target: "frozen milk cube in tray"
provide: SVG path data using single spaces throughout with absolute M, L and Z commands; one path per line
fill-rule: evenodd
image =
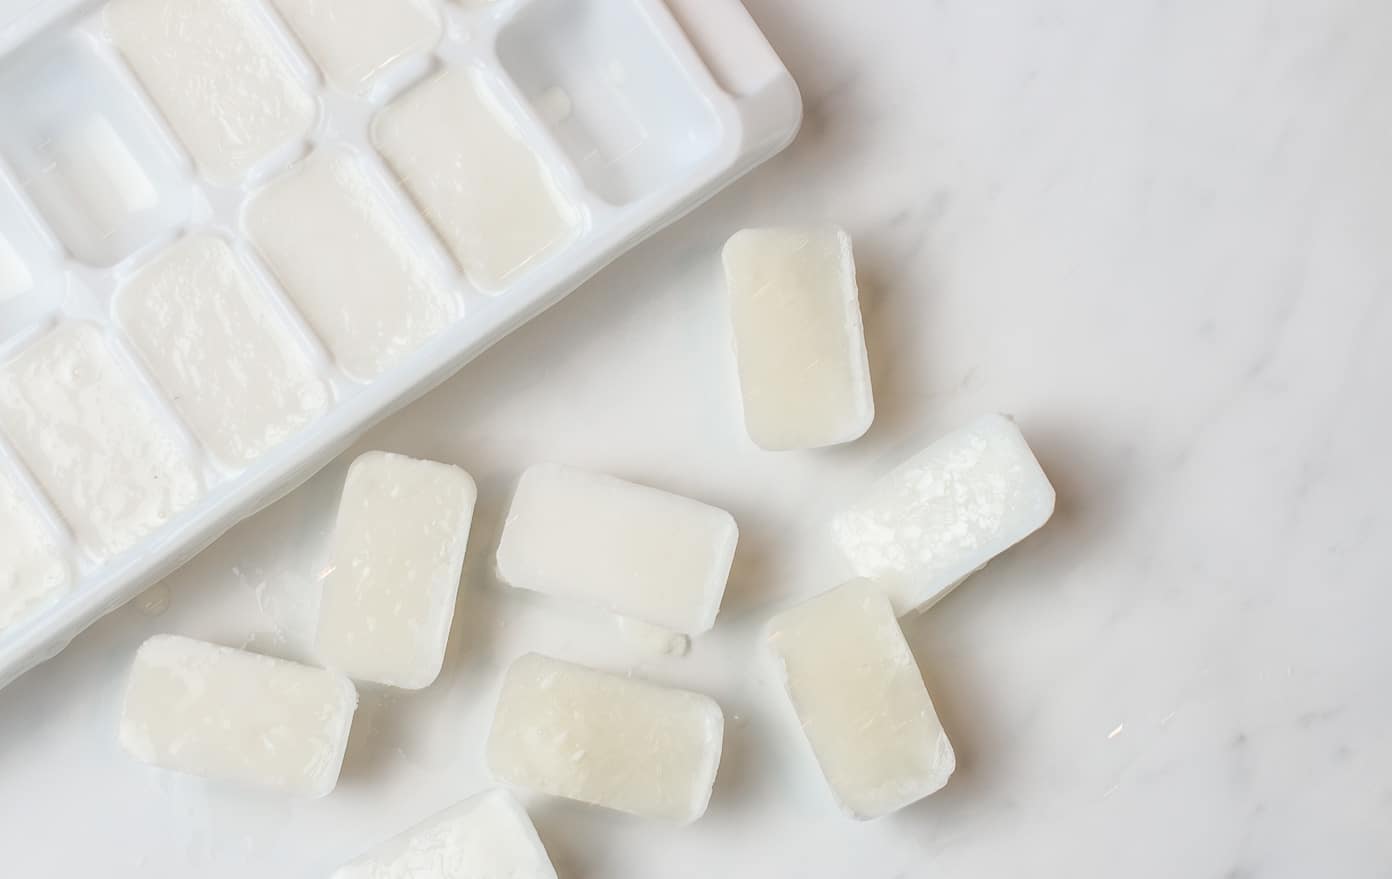
M 58 600 L 71 587 L 72 573 L 59 544 L 30 499 L 26 496 L 14 474 L 0 460 L 0 634 Z
M 238 521 L 294 488 L 386 413 L 427 391 L 624 252 L 783 147 L 798 127 L 801 101 L 789 76 L 737 0 L 669 5 L 659 0 L 512 0 L 496 3 L 346 0 L 51 0 L 26 7 L 17 21 L 0 7 L 0 365 L 13 383 L 0 415 L 0 469 L 11 465 L 70 580 L 62 590 L 24 574 L 24 620 L 0 631 L 0 685 L 172 570 Z M 719 601 L 712 592 L 703 607 L 662 617 L 698 632 Z
M 180 436 L 144 396 L 134 378 L 117 358 L 105 333 L 90 323 L 67 322 L 49 331 L 0 370 L 0 427 L 88 553 L 99 558 L 125 551 L 195 502 L 204 489 L 195 460 Z
M 316 99 L 296 75 L 268 24 L 253 5 L 242 0 L 110 0 L 105 10 L 105 30 L 201 170 L 215 183 L 230 184 L 271 154 L 306 136 L 317 115 Z
M 509 125 L 489 88 L 476 72 L 452 67 L 419 85 L 390 104 L 375 121 L 372 137 L 377 147 L 472 282 L 486 291 L 502 290 L 512 276 L 558 250 L 575 237 L 578 218 L 530 146 Z
M 442 15 L 432 0 L 277 0 L 272 0 L 275 9 L 286 21 L 331 83 L 347 91 L 364 93 L 381 72 L 403 60 L 422 55 L 434 47 L 443 33 Z
M 181 240 L 141 268 L 119 293 L 115 303 L 116 318 L 150 372 L 188 426 L 217 458 L 230 467 L 242 467 L 318 418 L 330 404 L 330 390 L 313 363 L 277 315 L 266 293 L 223 239 L 198 232 Z
M 338 147 L 317 151 L 251 197 L 244 219 L 247 233 L 291 301 L 347 376 L 365 381 L 373 379 L 414 352 L 461 316 L 461 304 L 435 266 L 422 254 L 362 159 Z

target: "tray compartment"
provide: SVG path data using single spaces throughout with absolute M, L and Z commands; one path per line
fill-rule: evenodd
M 564 0 L 537 0 L 519 11 L 498 35 L 497 54 L 504 69 L 535 108 L 593 192 L 612 204 L 623 205 L 677 184 L 706 161 L 718 147 L 722 133 L 719 117 L 654 22 L 650 5 L 625 0 L 585 4 Z
M 330 83 L 341 90 L 353 94 L 365 94 L 381 72 L 408 59 L 418 57 L 432 50 L 443 34 L 442 16 L 436 6 L 427 0 L 272 0 L 273 5 Z
M 0 80 L 0 153 L 16 180 L 69 252 L 88 266 L 107 268 L 182 222 L 189 212 L 189 187 L 153 123 L 143 112 L 134 96 L 120 86 L 110 69 L 81 38 L 72 37 L 36 46 L 5 62 Z
M 332 399 L 328 384 L 318 376 L 313 361 L 298 345 L 290 329 L 281 322 L 270 298 L 224 239 L 205 232 L 195 232 L 176 243 L 139 271 L 115 297 L 117 320 L 150 375 L 193 433 L 224 467 L 238 470 L 311 423 L 326 411 Z
M 526 142 L 484 75 L 464 67 L 448 67 L 400 96 L 377 115 L 372 126 L 373 143 L 472 283 L 487 292 L 499 292 L 535 265 L 555 255 L 578 236 L 581 226 L 580 210 L 567 201 L 536 149 Z
M 290 299 L 346 374 L 360 381 L 370 381 L 412 353 L 460 317 L 462 305 L 393 214 L 387 195 L 364 161 L 344 148 L 323 148 L 253 197 L 244 216 L 248 235 Z
M 196 501 L 202 492 L 199 464 L 178 429 L 150 404 L 136 378 L 119 360 L 101 327 L 87 322 L 67 321 L 50 330 L 0 369 L 0 427 L 89 554 L 100 559 L 128 549 Z
M 314 126 L 318 113 L 317 100 L 301 77 L 294 59 L 285 49 L 285 37 L 262 10 L 244 0 L 111 0 L 103 12 L 105 31 L 206 178 L 219 185 L 231 185 L 256 168 L 298 147 Z

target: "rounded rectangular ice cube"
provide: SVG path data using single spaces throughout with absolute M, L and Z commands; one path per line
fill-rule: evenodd
M 329 405 L 331 393 L 274 309 L 266 291 L 257 286 L 225 241 L 210 234 L 194 234 L 173 245 L 140 270 L 116 297 L 115 312 L 122 327 L 162 390 L 199 439 L 223 462 L 232 468 L 246 465 L 317 418 Z
M 775 616 L 767 626 L 767 642 L 781 669 L 785 687 L 821 769 L 839 805 L 853 817 L 866 820 L 887 814 L 941 789 L 955 769 L 955 757 L 888 599 L 872 581 L 853 581 Z
M 336 785 L 358 696 L 350 680 L 339 674 L 262 655 L 172 635 L 159 635 L 148 640 L 138 649 L 126 689 L 119 729 L 121 747 L 141 762 L 217 780 L 299 796 L 321 797 Z
M 966 577 L 1043 525 L 1054 512 L 1055 492 L 1015 423 L 1003 415 L 989 415 L 932 443 L 877 482 L 859 502 L 833 520 L 835 539 L 859 576 L 881 580 L 900 614 L 931 607 Z
M 706 631 L 714 624 L 726 586 L 738 538 L 738 528 L 730 513 L 691 499 L 604 475 L 545 463 L 528 468 L 520 480 L 506 520 L 497 555 L 498 576 L 512 586 L 596 605 L 612 612 L 691 636 Z
M 42 521 L 7 474 L 0 469 L 0 633 L 53 603 L 70 588 L 71 570 L 62 552 L 44 527 Z
M 533 147 L 516 132 L 476 74 L 466 69 L 450 69 L 416 86 L 382 110 L 373 124 L 372 140 L 471 281 L 485 291 L 499 291 L 524 270 L 547 257 L 576 236 L 577 212 L 565 203 Z
M 273 0 L 274 5 L 330 81 L 344 90 L 355 93 L 364 92 L 376 75 L 399 60 L 429 51 L 438 41 L 443 30 L 439 12 L 429 0 Z
M 382 452 L 370 452 L 357 458 L 349 469 L 337 515 L 323 587 L 317 634 L 318 655 L 326 664 L 358 679 L 410 689 L 427 687 L 440 673 L 452 622 L 477 491 L 472 477 L 459 467 Z
M 317 113 L 315 101 L 294 72 L 267 23 L 246 0 L 111 0 L 105 11 L 105 27 L 116 46 L 206 177 L 218 184 L 232 184 L 256 163 L 309 134 Z
M 850 238 L 842 229 L 831 227 L 746 229 L 729 239 L 723 252 L 746 425 L 752 440 L 762 448 L 773 450 L 812 448 L 848 442 L 864 434 L 874 419 L 874 404 Z
M 474 796 L 423 821 L 337 870 L 330 879 L 556 879 L 556 872 L 530 818 L 515 797 L 503 790 L 494 790 Z
M 0 368 L 0 427 L 84 546 L 100 558 L 128 548 L 194 502 L 203 491 L 190 454 L 175 431 L 140 394 L 134 378 L 119 365 L 100 329 L 92 324 L 72 322 L 59 325 Z
M 342 368 L 356 379 L 371 380 L 425 343 L 459 317 L 460 305 L 418 250 L 360 159 L 341 149 L 317 151 L 288 174 L 271 183 L 250 201 L 245 218 L 248 234 L 285 291 Z
M 506 675 L 486 750 L 489 769 L 500 781 L 640 816 L 690 822 L 704 814 L 710 798 L 722 750 L 724 722 L 720 707 L 707 696 L 595 670 L 531 653 L 513 662 Z

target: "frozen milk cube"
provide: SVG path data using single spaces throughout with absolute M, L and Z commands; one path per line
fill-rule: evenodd
M 724 723 L 720 707 L 707 696 L 610 674 L 531 653 L 515 661 L 507 672 L 486 750 L 488 766 L 500 781 L 645 817 L 691 822 L 705 814 L 721 755 Z
M 500 292 L 520 274 L 559 250 L 576 236 L 578 218 L 574 209 L 565 202 L 535 149 L 523 139 L 477 73 L 463 68 L 446 70 L 414 87 L 383 109 L 374 121 L 372 135 L 375 145 L 470 280 L 486 292 Z
M 234 468 L 246 465 L 317 418 L 329 405 L 329 390 L 274 309 L 267 293 L 256 285 L 237 256 L 222 239 L 206 234 L 193 234 L 171 246 L 136 274 L 116 299 L 116 312 L 120 323 L 159 385 L 200 440 L 224 463 Z
M 245 219 L 248 234 L 285 291 L 342 368 L 356 379 L 371 380 L 422 346 L 459 316 L 460 307 L 437 273 L 429 265 L 360 159 L 343 149 L 329 148 L 317 151 L 289 173 L 270 183 L 248 203 Z
M 870 581 L 853 581 L 774 617 L 767 628 L 767 641 L 782 671 L 784 684 L 815 757 L 839 805 L 855 818 L 868 819 L 883 816 L 941 789 L 955 769 L 955 757 L 887 597 Z
M 273 0 L 274 4 L 329 79 L 339 87 L 351 92 L 364 92 L 377 74 L 398 60 L 428 51 L 438 40 L 442 31 L 440 15 L 429 0 Z
M 70 588 L 71 572 L 62 552 L 47 532 L 37 512 L 30 506 L 10 477 L 0 469 L 0 633 L 52 604 Z
M 358 457 L 349 470 L 340 503 L 321 600 L 318 629 L 318 654 L 326 664 L 358 679 L 410 689 L 427 687 L 439 674 L 447 644 L 477 492 L 473 478 L 459 467 L 382 452 L 371 452 Z
M 593 604 L 615 613 L 691 636 L 711 629 L 721 603 L 737 543 L 738 529 L 730 513 L 694 500 L 603 475 L 550 464 L 533 466 L 522 475 L 506 520 L 497 555 L 498 576 L 512 586 Z
M 495 790 L 474 796 L 426 820 L 339 869 L 331 879 L 556 879 L 556 872 L 528 815 L 518 801 L 505 790 Z
M 116 360 L 100 328 L 84 322 L 65 322 L 42 337 L 0 369 L 0 426 L 77 537 L 93 555 L 102 558 L 121 552 L 158 528 L 197 499 L 203 490 L 192 459 L 176 433 L 142 396 L 134 380 Z
M 266 156 L 304 137 L 312 126 L 317 112 L 314 99 L 296 78 L 267 23 L 247 0 L 111 0 L 105 10 L 105 26 L 113 41 L 204 174 L 216 183 L 230 184 Z
M 1055 492 L 1016 425 L 1006 416 L 990 415 L 938 440 L 878 481 L 860 502 L 833 520 L 835 538 L 858 575 L 882 581 L 899 614 L 929 608 L 969 575 L 1043 525 L 1054 511 Z
M 848 442 L 863 435 L 874 419 L 874 405 L 850 238 L 841 228 L 759 228 L 740 231 L 728 241 L 723 252 L 746 425 L 753 442 L 768 450 L 811 448 Z
M 320 797 L 332 791 L 339 773 L 358 696 L 351 682 L 341 674 L 178 636 L 160 635 L 147 640 L 139 649 L 129 677 L 120 724 L 120 743 L 131 756 L 145 763 L 226 782 L 307 797 Z

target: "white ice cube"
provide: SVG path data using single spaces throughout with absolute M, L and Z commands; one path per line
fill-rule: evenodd
M 112 0 L 105 9 L 105 26 L 114 43 L 203 172 L 216 183 L 230 183 L 273 152 L 307 135 L 317 114 L 314 99 L 293 72 L 272 31 L 253 6 L 241 0 Z
M 379 112 L 371 129 L 374 143 L 470 280 L 485 292 L 500 292 L 527 270 L 560 250 L 577 235 L 578 214 L 565 200 L 532 145 L 521 138 L 484 79 L 468 68 L 452 67 L 410 89 Z
M 0 468 L 0 633 L 52 604 L 71 587 L 71 570 L 61 550 L 45 527 L 37 512 L 23 495 L 13 480 Z
M 203 489 L 191 456 L 175 432 L 145 400 L 134 379 L 115 358 L 101 327 L 84 322 L 65 321 L 40 338 L 0 369 L 0 426 L 80 541 L 98 558 L 118 553 L 160 527 L 198 498 Z
M 472 797 L 425 820 L 337 870 L 331 879 L 556 879 L 556 873 L 528 815 L 514 797 L 504 790 L 494 790 Z
M 833 526 L 836 539 L 858 575 L 882 581 L 899 614 L 930 607 L 970 574 L 1042 526 L 1054 512 L 1055 492 L 1015 423 L 1007 417 L 992 414 L 938 440 L 880 479 L 855 506 L 836 517 Z
M 350 468 L 341 499 L 324 580 L 317 635 L 318 654 L 326 664 L 358 679 L 411 689 L 427 687 L 440 673 L 452 621 L 477 492 L 471 475 L 458 467 L 382 452 L 370 452 L 357 458 Z
M 856 580 L 775 616 L 769 624 L 766 637 L 783 673 L 783 682 L 819 765 L 839 805 L 854 817 L 865 820 L 887 814 L 941 789 L 955 769 L 955 757 L 887 597 L 872 582 Z
M 874 404 L 850 237 L 838 227 L 746 229 L 731 237 L 723 252 L 746 425 L 752 439 L 764 449 L 779 450 L 819 447 L 852 441 L 865 433 L 874 419 Z
M 246 231 L 291 300 L 340 365 L 348 374 L 363 380 L 374 378 L 425 344 L 459 316 L 459 305 L 400 221 L 360 157 L 331 146 L 315 152 L 288 173 L 271 183 L 249 201 L 245 217 Z
M 363 92 L 377 74 L 400 59 L 426 52 L 437 43 L 442 31 L 441 15 L 428 0 L 272 0 L 331 82 L 350 92 Z
M 119 322 L 161 388 L 188 425 L 226 466 L 242 467 L 315 420 L 330 404 L 330 391 L 275 310 L 267 292 L 256 285 L 241 261 L 222 238 L 197 232 L 175 243 L 138 271 L 117 296 L 115 309 Z
M 736 547 L 739 530 L 729 513 L 694 500 L 599 474 L 549 464 L 530 467 L 521 478 L 506 521 L 496 560 L 500 578 L 515 587 L 594 604 L 619 615 L 630 617 L 683 634 L 694 635 L 710 629 L 719 610 Z
M 235 784 L 306 797 L 320 797 L 330 792 L 337 781 L 357 700 L 353 684 L 340 674 L 244 651 L 176 636 L 160 635 L 147 640 L 138 650 L 127 685 L 119 732 L 121 746 L 138 761 Z
M 689 822 L 705 814 L 722 751 L 724 720 L 720 707 L 707 696 L 594 670 L 531 653 L 517 660 L 508 670 L 487 746 L 487 762 L 500 781 L 641 816 Z

